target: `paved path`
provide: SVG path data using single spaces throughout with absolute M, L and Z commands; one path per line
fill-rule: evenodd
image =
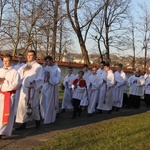
M 82 126 L 98 122 L 119 117 L 129 116 L 132 115 L 148 111 L 150 112 L 150 110 L 144 106 L 143 102 L 142 105 L 140 109 L 122 109 L 118 112 L 113 112 L 110 114 L 105 113 L 101 114 L 94 114 L 93 116 L 89 117 L 86 116 L 86 111 L 83 111 L 80 117 L 77 118 L 73 120 L 71 118 L 71 112 L 61 113 L 54 124 L 46 125 L 42 124 L 40 128 L 39 129 L 35 129 L 34 126 L 34 122 L 29 122 L 26 129 L 22 131 L 13 131 L 12 135 L 10 138 L 6 137 L 2 137 L 4 138 L 0 140 L 0 150 L 30 150 L 34 147 L 36 147 L 40 145 L 44 142 L 56 135 L 59 131 L 71 129 L 80 126 Z

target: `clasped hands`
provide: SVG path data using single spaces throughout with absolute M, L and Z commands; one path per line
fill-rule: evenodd
M 23 70 L 23 72 L 30 70 L 32 67 L 33 66 L 27 65 Z
M 0 76 L 0 84 L 4 84 L 3 83 L 5 79 L 6 78 L 1 78 Z

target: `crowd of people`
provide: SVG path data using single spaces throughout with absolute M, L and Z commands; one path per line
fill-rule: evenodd
M 56 119 L 56 115 L 61 112 L 63 113 L 67 110 L 72 110 L 72 119 L 74 119 L 78 116 L 80 116 L 83 109 L 87 110 L 87 116 L 89 117 L 96 113 L 99 114 L 103 113 L 105 111 L 109 113 L 113 110 L 118 112 L 120 108 L 125 107 L 129 108 L 133 107 L 139 110 L 140 106 L 141 98 L 144 99 L 146 106 L 150 108 L 150 67 L 148 67 L 147 72 L 143 75 L 137 67 L 131 76 L 128 78 L 122 68 L 123 68 L 122 64 L 118 64 L 117 71 L 113 72 L 110 68 L 110 64 L 103 61 L 101 63 L 101 67 L 97 68 L 96 66 L 92 67 L 92 70 L 88 69 L 88 65 L 85 64 L 81 70 L 79 71 L 77 75 L 73 73 L 73 68 L 69 66 L 68 69 L 68 73 L 63 80 L 64 94 L 61 105 L 61 108 L 59 108 L 59 86 L 61 79 L 62 75 L 61 70 L 57 64 L 50 55 L 44 58 L 44 62 L 42 66 L 36 62 L 36 52 L 31 50 L 27 52 L 27 62 L 23 64 L 23 55 L 21 54 L 18 55 L 18 64 L 13 66 L 12 63 L 12 55 L 6 54 L 3 58 L 3 65 L 0 66 L 0 138 L 5 135 L 6 136 L 10 136 L 12 133 L 14 122 L 14 120 L 21 125 L 14 129 L 17 131 L 25 129 L 28 121 L 35 120 L 35 128 L 39 128 L 41 123 L 41 119 L 43 119 L 43 123 L 46 124 L 54 123 Z M 129 88 L 129 93 L 127 92 Z

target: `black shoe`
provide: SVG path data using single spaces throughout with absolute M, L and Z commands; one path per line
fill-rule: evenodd
M 71 120 L 72 119 L 75 119 L 76 117 L 77 116 L 72 116 Z
M 93 116 L 93 113 L 89 113 L 88 112 L 87 117 L 89 117 Z
M 78 116 L 82 116 L 81 115 L 82 110 L 79 110 L 78 112 Z
M 61 113 L 65 113 L 66 111 L 67 110 L 63 109 L 62 108 Z
M 117 107 L 115 111 L 118 112 L 119 112 L 119 108 Z
M 110 111 L 109 109 L 108 114 L 111 114 L 111 110 Z
M 36 129 L 39 128 L 41 123 L 40 120 L 36 120 L 36 124 L 35 127 Z
M 102 110 L 99 110 L 95 113 L 98 114 L 102 114 Z
M 22 123 L 19 127 L 15 128 L 16 131 L 18 131 L 22 130 L 26 128 L 26 123 Z
M 0 139 L 2 139 L 2 135 L 0 135 Z

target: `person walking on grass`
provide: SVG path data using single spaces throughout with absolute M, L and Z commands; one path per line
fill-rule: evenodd
M 72 103 L 74 108 L 73 112 L 72 119 L 75 119 L 77 115 L 77 112 L 79 117 L 81 114 L 81 110 L 82 112 L 80 105 L 80 103 L 83 98 L 84 93 L 87 87 L 86 85 L 86 81 L 83 79 L 84 71 L 83 72 L 82 70 L 78 72 L 78 77 L 73 81 L 72 86 L 73 94 L 72 99 Z
M 18 87 L 19 81 L 19 75 L 15 69 L 11 66 L 12 62 L 12 58 L 11 55 L 7 54 L 3 57 L 3 68 L 0 68 L 0 138 L 5 135 L 7 136 L 11 136 L 14 122 L 15 110 L 15 91 Z
M 127 82 L 126 75 L 122 69 L 123 65 L 122 64 L 118 64 L 118 69 L 114 74 L 115 82 L 113 90 L 113 106 L 115 111 L 119 111 L 120 107 L 121 109 L 123 105 L 123 99 L 124 93 L 126 93 L 127 86 Z
M 73 73 L 73 68 L 72 67 L 68 67 L 68 75 L 64 78 L 63 85 L 65 87 L 64 91 L 64 95 L 62 101 L 62 107 L 61 105 L 62 112 L 65 112 L 66 109 L 73 109 L 73 106 L 71 100 L 72 102 L 72 88 L 71 87 L 73 80 L 74 82 L 75 76 Z
M 35 124 L 35 128 L 38 128 L 40 125 L 40 120 L 39 101 L 39 91 L 41 87 L 43 84 L 43 80 L 44 76 L 42 66 L 36 62 L 36 52 L 32 50 L 31 50 L 27 52 L 27 63 L 21 67 L 18 71 L 18 72 L 20 75 L 22 81 L 18 105 L 16 117 L 16 122 L 21 124 L 20 126 L 16 128 L 17 132 L 19 130 L 25 129 L 26 127 L 27 122 L 31 120 L 35 120 L 36 126 Z M 32 111 L 31 112 L 30 117 L 28 114 L 28 110 Z
M 137 68 L 136 67 L 135 73 L 136 74 L 132 76 L 132 77 L 128 79 L 129 87 L 130 87 L 129 94 L 129 99 L 127 104 L 127 108 L 133 107 L 137 109 L 141 108 L 140 107 L 141 96 L 143 95 L 143 87 L 145 83 L 145 80 L 143 76 L 141 76 L 141 73 L 139 69 Z
M 108 113 L 111 113 L 113 102 L 113 98 L 112 100 L 113 92 L 112 94 L 113 90 L 114 80 L 114 75 L 111 69 L 110 70 L 110 66 L 109 63 L 105 63 L 104 66 L 104 68 L 106 72 L 106 76 L 103 76 L 102 82 L 102 86 L 99 94 L 100 95 L 99 98 L 99 102 L 97 107 L 98 111 L 98 113 L 102 113 L 103 109 L 105 111 L 108 111 Z
M 87 85 L 88 89 L 87 87 L 88 101 L 88 116 L 94 115 L 93 114 L 95 111 L 96 104 L 98 97 L 99 89 L 100 85 L 100 81 L 97 74 L 97 67 L 93 67 L 92 70 L 92 72 L 93 74 L 89 76 L 88 80 L 87 81 Z
M 145 83 L 145 92 L 144 99 L 145 101 L 146 107 L 150 108 L 150 67 L 148 67 L 147 73 L 147 77 Z
M 19 53 L 21 54 L 18 54 L 18 63 L 12 67 L 17 71 L 24 65 L 26 64 L 23 62 L 24 58 L 23 54 Z M 20 83 L 19 87 L 16 91 L 15 96 L 15 116 L 16 114 L 16 113 L 18 105 L 19 95 L 20 95 L 21 83 L 22 82 L 20 79 L 19 83 Z
M 43 87 L 41 94 L 42 94 L 41 101 L 41 105 L 46 104 L 45 107 L 45 112 L 43 117 L 44 121 L 44 124 L 47 124 L 54 123 L 56 119 L 56 115 L 59 111 L 59 95 L 58 84 L 60 83 L 61 77 L 61 71 L 57 64 L 57 63 L 54 62 L 52 57 L 50 56 L 46 56 L 45 59 L 47 66 L 45 68 L 45 75 Z

